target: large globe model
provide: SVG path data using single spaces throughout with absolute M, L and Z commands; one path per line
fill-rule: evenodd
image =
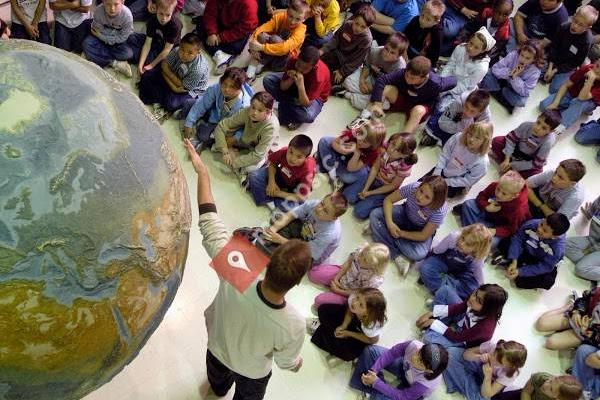
M 77 399 L 108 381 L 134 358 L 160 321 L 172 301 L 181 280 L 187 253 L 191 216 L 187 186 L 179 164 L 164 135 L 136 97 L 99 68 L 75 56 L 47 46 L 27 41 L 1 41 L 0 46 L 0 399 Z

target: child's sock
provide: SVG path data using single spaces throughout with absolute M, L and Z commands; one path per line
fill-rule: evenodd
M 266 205 L 271 211 L 275 211 L 276 209 L 275 203 L 272 201 L 267 203 L 266 204 Z

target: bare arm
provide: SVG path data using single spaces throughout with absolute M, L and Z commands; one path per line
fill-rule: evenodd
M 381 155 L 379 155 L 373 166 L 371 168 L 369 174 L 362 191 L 364 192 L 368 191 L 374 181 L 378 175 L 381 164 Z
M 374 25 L 385 25 L 389 26 L 393 25 L 395 21 L 394 19 L 383 14 L 376 10 L 375 11 L 374 9 L 376 18 L 375 17 Z
M 401 233 L 400 237 L 406 239 L 414 241 L 424 241 L 433 235 L 438 227 L 439 225 L 428 222 L 425 226 L 421 231 L 409 231 L 401 230 Z
M 18 4 L 17 0 L 10 0 L 11 6 L 11 8 L 22 25 L 26 26 L 30 25 L 31 20 L 30 22 L 27 18 L 22 7 Z
M 585 362 L 588 367 L 595 369 L 600 369 L 600 357 L 597 353 L 593 353 L 586 358 Z
M 46 0 L 38 0 L 38 4 L 36 8 L 32 22 L 33 25 L 37 25 L 46 7 Z
M 162 74 L 167 84 L 171 90 L 177 93 L 184 93 L 187 91 L 182 87 L 182 82 L 171 70 L 166 60 L 161 63 L 161 68 Z
M 168 55 L 172 49 L 174 44 L 170 43 L 165 43 L 164 48 L 149 65 L 153 66 L 154 67 L 164 60 Z
M 386 34 L 391 34 L 395 33 L 395 31 L 391 25 L 385 25 L 374 23 L 371 27 L 380 32 Z

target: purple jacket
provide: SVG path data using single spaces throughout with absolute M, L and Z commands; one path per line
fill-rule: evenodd
M 518 64 L 519 57 L 518 50 L 513 50 L 495 64 L 492 67 L 492 72 L 495 77 L 499 79 L 507 80 L 510 84 L 513 90 L 519 95 L 523 97 L 528 97 L 536 85 L 541 73 L 540 69 L 535 64 L 529 64 L 521 74 L 514 78 L 509 77 L 511 72 Z

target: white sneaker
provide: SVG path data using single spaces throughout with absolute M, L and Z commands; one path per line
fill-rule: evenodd
M 318 318 L 307 318 L 306 321 L 306 326 L 307 332 L 309 335 L 313 335 L 320 325 L 320 322 Z
M 266 204 L 266 205 L 269 209 L 270 211 L 274 211 L 278 208 L 276 207 L 274 202 L 269 202 L 267 203 Z
M 218 51 L 214 53 L 213 59 L 215 62 L 215 69 L 214 71 L 215 75 L 222 75 L 231 63 L 234 57 L 231 55 L 220 50 L 216 50 Z
M 130 64 L 126 61 L 121 61 L 113 60 L 112 64 L 111 62 L 111 67 L 116 71 L 120 73 L 129 78 L 133 77 L 132 76 L 132 70 Z
M 254 79 L 256 75 L 257 70 L 257 66 L 252 64 L 248 66 L 246 70 L 247 79 L 250 80 Z
M 403 256 L 399 255 L 394 259 L 394 263 L 395 263 L 401 275 L 401 276 L 405 277 L 407 274 L 409 270 L 410 266 L 410 261 L 403 257 Z

